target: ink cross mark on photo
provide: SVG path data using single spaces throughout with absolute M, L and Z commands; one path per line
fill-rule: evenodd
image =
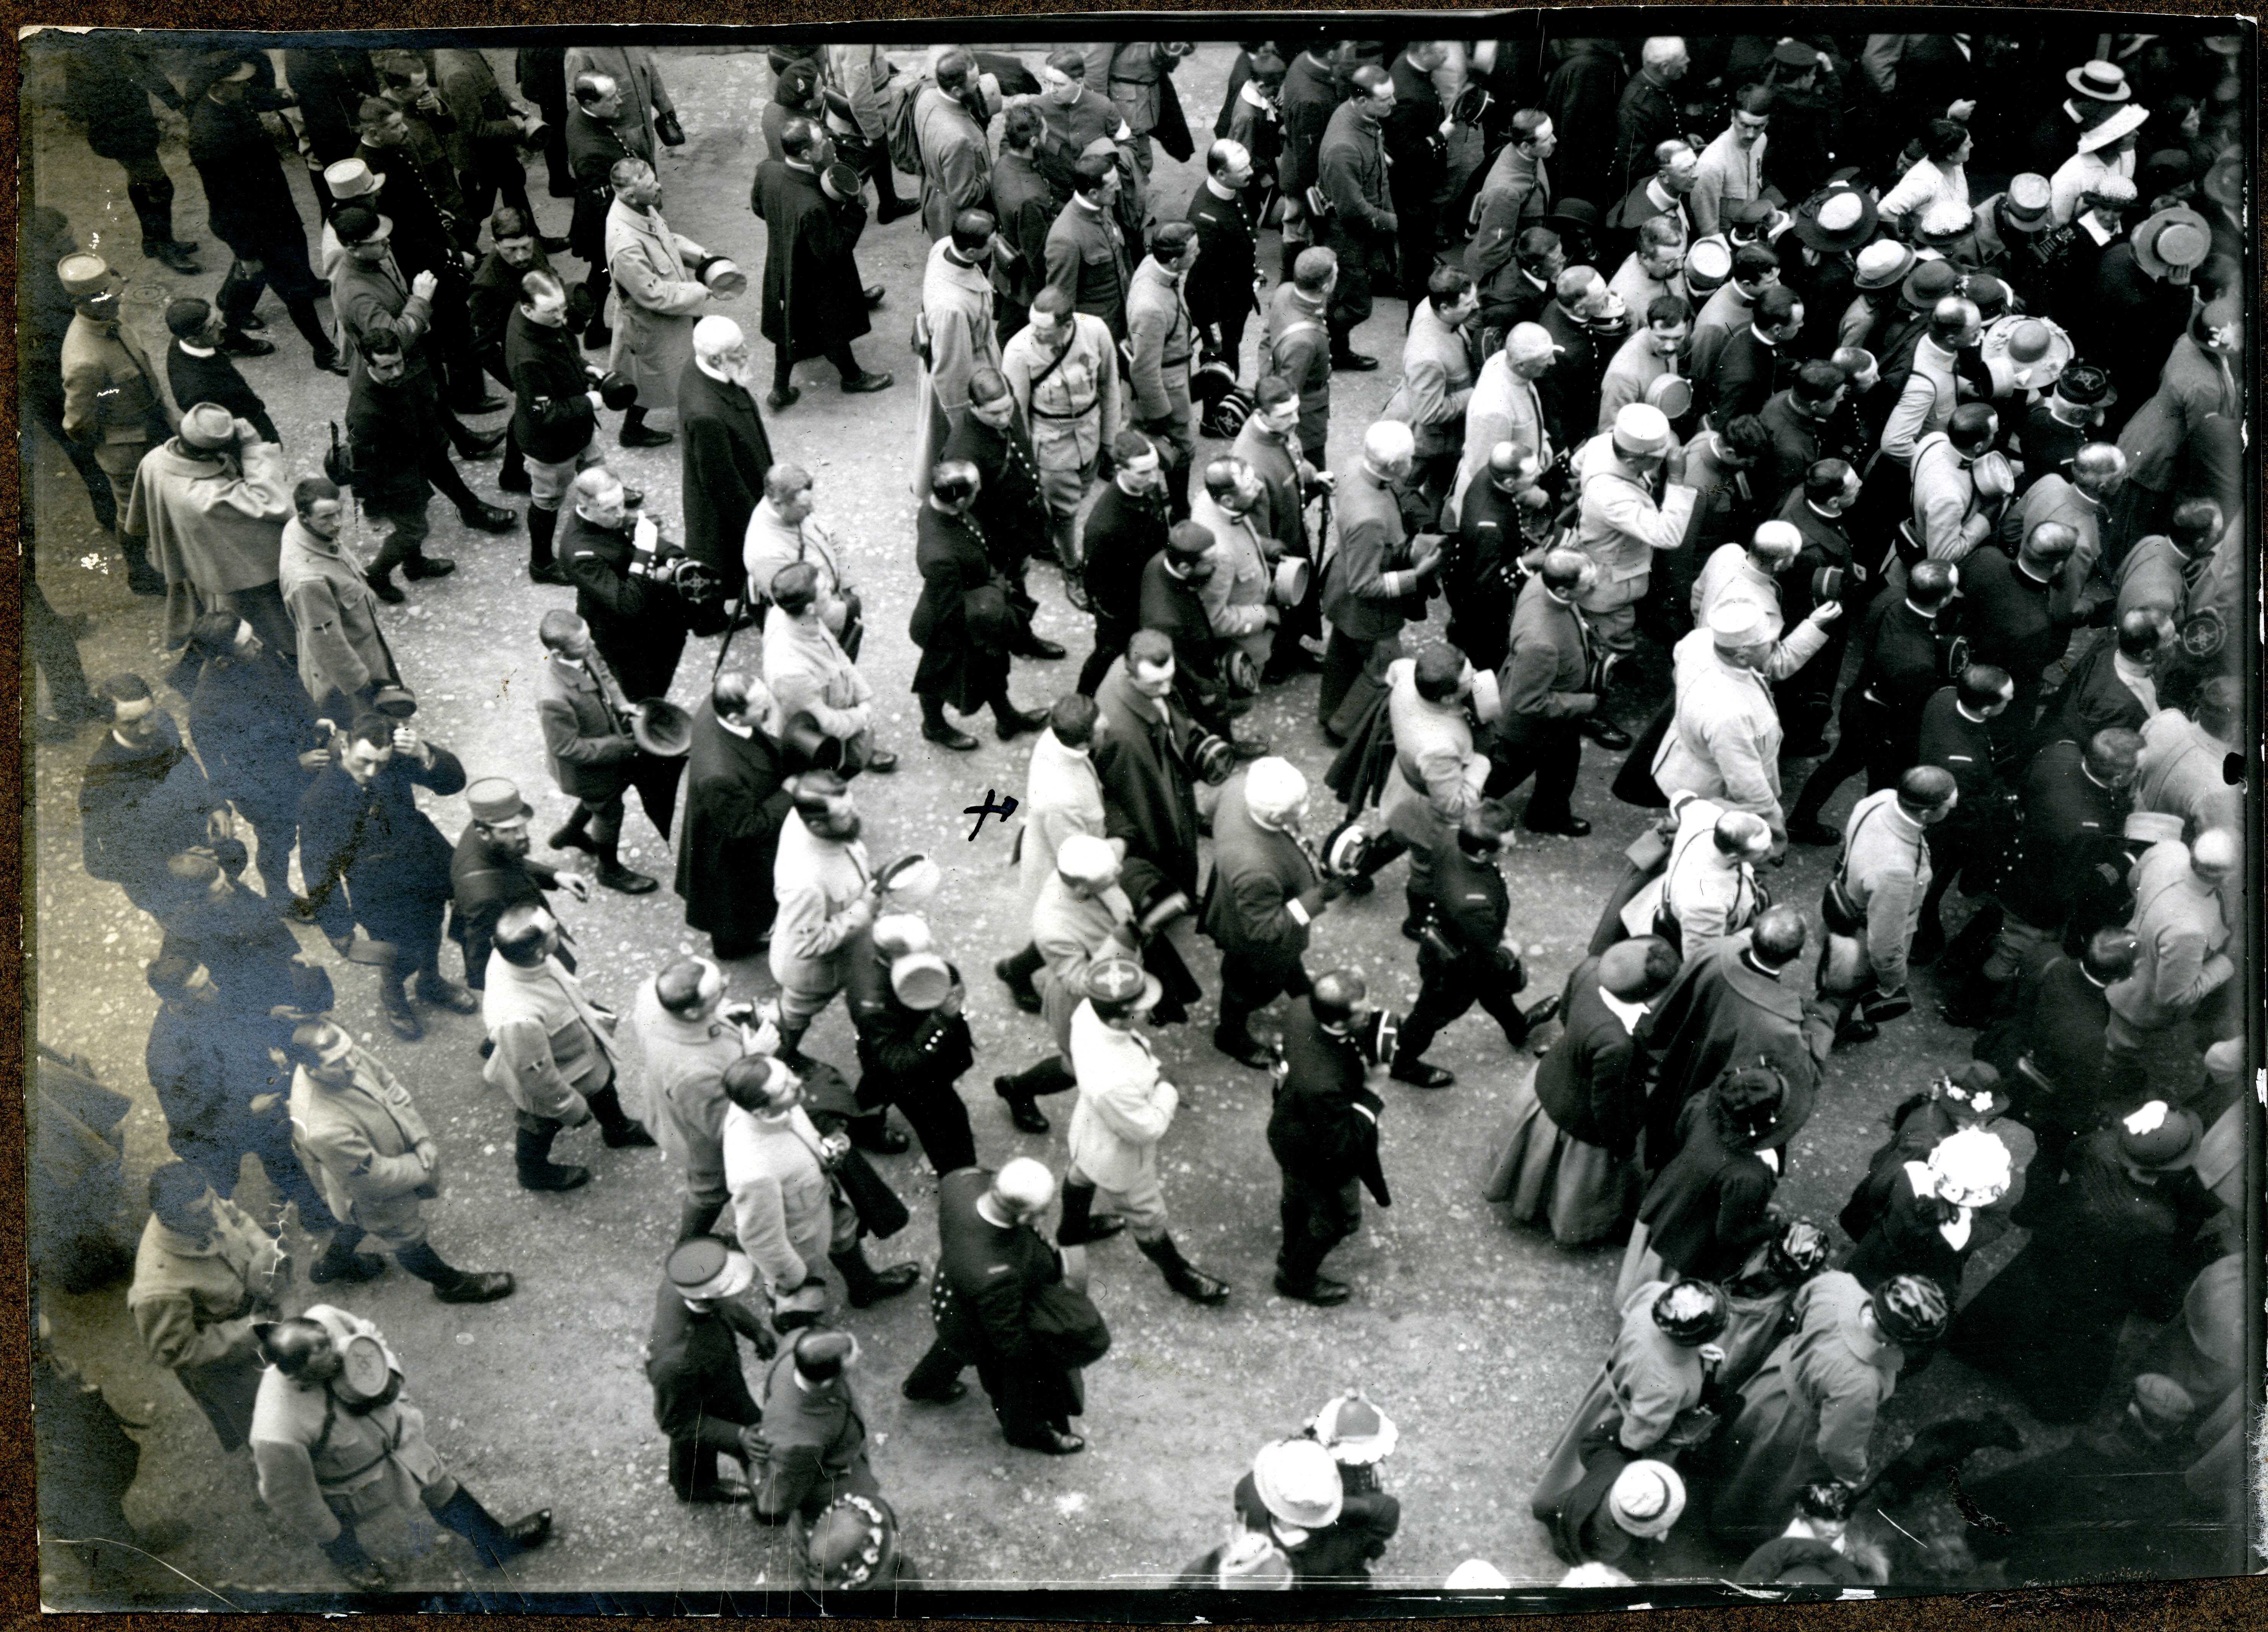
M 999 797 L 998 802 L 993 790 L 988 789 L 982 805 L 964 808 L 963 813 L 975 815 L 977 820 L 969 835 L 970 842 L 974 842 L 980 834 L 984 820 L 997 814 L 1005 822 L 1017 810 L 1019 802 L 1012 795 Z

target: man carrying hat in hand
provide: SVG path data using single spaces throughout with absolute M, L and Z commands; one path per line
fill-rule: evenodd
M 843 1276 L 852 1306 L 863 1308 L 909 1290 L 920 1276 L 917 1266 L 905 1262 L 878 1270 L 866 1260 L 862 1245 L 864 1227 L 833 1173 L 850 1150 L 847 1134 L 820 1135 L 805 1108 L 801 1081 L 778 1058 L 750 1054 L 725 1067 L 721 1084 L 731 1104 L 722 1127 L 725 1176 L 736 1236 L 762 1276 L 770 1295 L 773 1326 L 782 1332 L 812 1326 L 826 1313 L 829 1301 L 821 1259 L 832 1262 Z
M 681 1242 L 668 1256 L 644 1357 L 644 1371 L 653 1391 L 655 1424 L 669 1440 L 668 1478 L 672 1490 L 681 1503 L 733 1503 L 747 1499 L 749 1484 L 721 1474 L 717 1459 L 721 1453 L 750 1467 L 757 1460 L 750 1444 L 764 1417 L 743 1377 L 738 1340 L 745 1339 L 767 1360 L 777 1351 L 777 1339 L 742 1297 L 753 1283 L 755 1269 L 746 1253 L 713 1237 L 703 1235 Z
M 895 1104 L 920 1140 L 924 1154 L 939 1175 L 973 1164 L 976 1159 L 967 1111 L 954 1086 L 975 1062 L 975 1044 L 963 1011 L 968 996 L 957 969 L 933 950 L 929 925 L 910 913 L 887 913 L 875 920 L 849 949 L 845 1002 L 858 1035 L 858 1104 L 871 1117 L 872 1130 L 862 1147 L 887 1152 L 905 1149 L 904 1136 L 888 1130 L 885 1121 L 888 1106 Z M 854 1138 L 867 1116 L 852 1120 Z

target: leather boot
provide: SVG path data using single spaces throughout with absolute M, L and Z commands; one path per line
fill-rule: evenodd
M 357 1283 L 370 1281 L 383 1274 L 387 1265 L 382 1255 L 357 1253 L 342 1238 L 335 1237 L 309 1270 L 309 1280 L 318 1285 L 337 1281 Z
M 654 878 L 624 867 L 619 860 L 615 842 L 608 842 L 598 847 L 597 881 L 604 886 L 629 895 L 641 895 L 652 893 L 658 888 L 658 882 Z
M 1231 1290 L 1227 1283 L 1189 1266 L 1168 1232 L 1151 1240 L 1138 1240 L 1137 1246 L 1161 1271 L 1169 1287 L 1179 1295 L 1202 1305 L 1211 1305 L 1224 1303 Z
M 609 1149 L 652 1148 L 657 1142 L 645 1128 L 629 1116 L 621 1105 L 617 1085 L 610 1085 L 588 1098 L 587 1102 L 602 1131 L 603 1141 Z
M 522 1127 L 516 1131 L 515 1159 L 519 1182 L 523 1189 L 540 1192 L 572 1190 L 588 1182 L 591 1175 L 587 1167 L 555 1165 L 549 1159 L 551 1149 L 560 1129 L 555 1122 L 537 1131 Z
M 864 1308 L 910 1290 L 919 1279 L 919 1267 L 911 1263 L 900 1263 L 878 1270 L 866 1261 L 862 1245 L 857 1245 L 845 1251 L 830 1253 L 830 1260 L 845 1282 L 849 1300 L 854 1308 Z
M 465 1537 L 488 1568 L 499 1569 L 512 1559 L 545 1541 L 551 1533 L 552 1516 L 549 1509 L 539 1510 L 507 1525 L 497 1519 L 460 1483 L 450 1500 L 431 1513 L 437 1523 Z
M 1042 1002 L 1033 983 L 1035 975 L 1045 962 L 1034 943 L 1013 956 L 996 962 L 995 974 L 1009 989 L 1012 999 L 1020 1010 L 1028 1013 L 1041 1013 Z
M 1064 1184 L 1057 1239 L 1060 1246 L 1081 1246 L 1119 1234 L 1125 1228 L 1123 1220 L 1109 1214 L 1097 1218 L 1091 1213 L 1096 1193 L 1096 1186 Z

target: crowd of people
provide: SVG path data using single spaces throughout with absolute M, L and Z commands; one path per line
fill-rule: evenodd
M 1108 1351 L 1086 1249 L 1122 1231 L 1178 1295 L 1204 1308 L 1252 1296 L 1176 1245 L 1162 1151 L 1182 1097 L 1147 1034 L 1210 1010 L 1221 1071 L 1269 1073 L 1281 1298 L 1331 1309 L 1358 1295 L 1324 1272 L 1410 1158 L 1381 1138 L 1383 1093 L 1457 1084 L 1432 1041 L 1477 1004 L 1501 1032 L 1510 1110 L 1482 1193 L 1506 1228 L 1626 1244 L 1618 1334 L 1531 1496 L 1551 1546 L 1583 1584 L 1704 1573 L 1751 1584 L 1906 1584 L 1930 1576 L 1878 1512 L 1906 1467 L 1999 1444 L 1988 1422 L 1882 1455 L 1876 1416 L 1904 1376 L 1944 1350 L 2077 1438 L 1995 1474 L 2000 1532 L 1967 1543 L 2013 1580 L 2180 1567 L 2166 1537 L 2242 1511 L 2244 937 L 2243 269 L 2249 233 L 2234 36 L 1808 35 L 1245 43 L 1201 149 L 1173 86 L 1183 44 L 774 48 L 750 207 L 765 226 L 752 339 L 718 305 L 751 286 L 731 261 L 673 231 L 655 147 L 683 144 L 660 62 L 641 46 L 526 48 L 516 96 L 476 49 L 219 51 L 166 75 L 140 44 L 88 35 L 55 47 L 93 151 L 125 168 L 147 258 L 195 271 L 175 237 L 152 97 L 185 114 L 225 282 L 167 305 L 162 363 L 122 318 L 117 248 L 82 248 L 67 219 L 33 209 L 23 333 L 25 401 L 82 475 L 136 592 L 161 599 L 181 719 L 148 676 L 88 685 L 69 627 L 25 579 L 44 738 L 103 734 L 78 799 L 85 869 L 163 932 L 147 1059 L 172 1157 L 131 1261 L 52 1225 L 38 1265 L 75 1290 L 131 1273 L 127 1301 L 151 1358 L 175 1372 L 228 1451 L 249 1444 L 267 1510 L 367 1591 L 390 1570 L 357 1525 L 420 1505 L 498 1569 L 549 1535 L 545 1511 L 497 1519 L 450 1473 L 402 1386 L 414 1372 L 368 1320 L 294 1302 L 282 1228 L 232 1200 L 247 1153 L 319 1247 L 306 1273 L 328 1298 L 392 1266 L 485 1305 L 511 1274 L 465 1268 L 427 1237 L 448 1153 L 419 1115 L 416 1049 L 434 1010 L 482 1017 L 483 1076 L 513 1106 L 515 1173 L 528 1190 L 567 1193 L 622 1162 L 681 1202 L 645 1358 L 674 1496 L 792 1527 L 809 1583 L 916 1585 L 855 1395 L 858 1312 L 911 1290 L 912 1264 L 866 1254 L 906 1224 L 891 1158 L 916 1143 L 939 1178 L 934 1341 L 908 1399 L 949 1405 L 972 1366 L 1008 1445 L 1069 1456 L 1085 1447 L 1083 1371 Z M 1017 877 L 1027 929 L 993 975 L 1038 1018 L 1043 1058 L 1004 1061 L 992 1093 L 1019 1136 L 1069 1093 L 1069 1163 L 983 1162 L 961 1083 L 980 1067 L 964 973 L 931 929 L 941 870 L 869 849 L 868 780 L 977 746 L 954 715 L 1032 739 Z M 542 657 L 533 707 L 587 873 L 537 859 L 534 807 L 418 724 L 386 629 L 411 585 L 454 564 L 424 548 L 435 490 L 470 528 L 526 529 Z M 1395 1428 L 1359 1389 L 1260 1451 L 1186 1585 L 1362 1584 L 1396 1533 Z M 861 238 L 917 216 L 931 244 L 915 320 L 911 560 L 858 558 L 797 446 L 798 368 L 868 393 Z M 1580 844 L 1586 742 L 1650 813 L 1583 958 L 1555 991 L 1528 984 L 1508 878 L 1522 835 Z M 1866 1048 L 1919 1005 L 1977 1034 L 1903 1103 L 1834 1222 L 1775 1202 L 1830 1062 L 1866 1071 Z M 289 344 L 255 312 L 272 287 L 320 369 L 346 377 L 345 436 L 320 464 L 289 461 L 238 367 Z M 1361 972 L 1310 966 L 1311 932 L 1402 861 L 1415 1007 L 1392 1016 Z M 707 935 L 710 956 L 657 955 L 618 1016 L 585 990 L 570 903 L 656 895 L 654 940 Z M 921 748 L 882 740 L 857 579 L 916 575 Z M 1406 317 L 1400 382 L 1348 459 L 1330 452 L 1332 382 L 1392 364 L 1356 348 L 1379 311 Z M 1095 643 L 1043 709 L 1038 597 L 1057 580 Z M 607 415 L 629 449 L 675 442 L 684 500 L 659 518 L 608 463 Z M 357 1042 L 333 1016 L 338 963 L 374 971 L 399 1048 Z M 1774 899 L 1789 846 L 1840 849 L 1817 904 Z M 1255 707 L 1312 683 L 1315 739 L 1257 734 Z M 666 879 L 626 864 L 630 796 L 676 852 Z M 838 993 L 856 1033 L 856 1072 L 806 1052 Z M 695 707 L 668 702 L 687 646 L 720 641 Z M 311 255 L 285 161 L 296 143 L 324 226 Z M 1204 163 L 1187 198 L 1167 195 L 1152 149 Z M 546 232 L 522 160 L 541 155 L 564 238 Z M 384 543 L 357 560 L 342 527 L 349 495 Z M 97 1146 L 116 1121 L 83 1092 L 70 1114 Z M 503 451 L 499 504 L 459 464 Z M 417 798 L 463 796 L 453 840 Z

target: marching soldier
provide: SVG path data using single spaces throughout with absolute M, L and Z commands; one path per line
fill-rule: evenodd
M 1269 1145 L 1283 1173 L 1281 1211 L 1283 1239 L 1274 1285 L 1278 1293 L 1326 1308 L 1344 1303 L 1351 1294 L 1348 1285 L 1320 1275 L 1320 1266 L 1331 1249 L 1360 1228 L 1360 1187 L 1367 1187 L 1381 1207 L 1391 1205 L 1380 1159 L 1377 1121 L 1385 1102 L 1366 1085 L 1366 1064 L 1357 1034 L 1357 1010 L 1366 996 L 1366 982 L 1355 970 L 1333 970 L 1318 978 L 1311 993 L 1294 999 L 1286 1018 L 1268 1132 Z
M 1557 1012 L 1556 997 L 1525 1013 L 1513 1000 L 1527 981 L 1519 952 L 1508 938 L 1509 896 L 1499 860 L 1510 815 L 1500 804 L 1476 800 L 1462 813 L 1454 827 L 1433 843 L 1425 889 L 1418 956 L 1422 988 L 1402 1030 L 1389 1074 L 1396 1080 L 1425 1089 L 1452 1086 L 1454 1075 L 1425 1062 L 1422 1056 L 1440 1031 L 1479 1003 L 1503 1030 L 1508 1047 L 1523 1048 L 1533 1028 Z

